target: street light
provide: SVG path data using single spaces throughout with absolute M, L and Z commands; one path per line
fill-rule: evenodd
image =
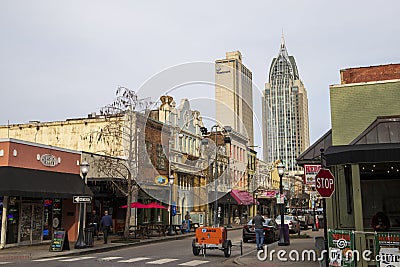
M 316 213 L 316 197 L 315 192 L 316 194 L 315 186 L 311 189 L 313 190 L 312 199 L 313 216 L 313 222 L 312 231 L 318 231 L 318 228 L 316 226 L 316 222 L 317 218 Z
M 77 243 L 76 241 L 75 248 L 77 249 L 84 248 L 88 245 L 85 242 L 83 233 L 84 213 L 84 203 L 80 203 L 80 210 L 79 229 Z M 86 176 L 89 171 L 90 167 L 89 163 L 85 161 L 83 161 L 80 166 L 80 168 L 83 178 L 83 184 L 82 195 L 84 195 L 85 189 L 86 180 Z
M 217 124 L 211 127 L 211 132 L 209 135 L 206 127 L 201 127 L 200 129 L 203 136 L 210 136 L 213 131 L 214 133 L 215 150 L 214 169 L 214 188 L 215 192 L 214 211 L 214 225 L 215 227 L 219 226 L 218 215 L 218 161 L 217 163 L 218 155 L 218 144 L 217 142 L 218 128 L 222 128 L 221 134 L 224 136 L 223 140 L 225 145 L 226 144 L 231 143 L 231 139 L 229 136 L 229 134 L 232 130 L 233 129 L 229 126 L 222 127 Z M 208 142 L 203 142 L 201 143 L 205 144 Z M 214 131 L 212 130 L 215 129 Z
M 170 205 L 169 218 L 170 228 L 169 226 L 168 236 L 172 236 L 175 235 L 174 230 L 173 232 L 172 215 L 172 189 L 174 182 L 174 177 L 175 176 L 171 175 L 169 177 L 170 194 Z
M 280 162 L 277 167 L 279 178 L 280 176 L 280 196 L 279 196 L 281 201 L 280 214 L 281 219 L 280 228 L 280 238 L 278 244 L 278 246 L 288 246 L 289 244 L 289 240 L 287 240 L 288 236 L 286 236 L 286 234 L 284 226 L 284 201 L 282 204 L 283 188 L 283 183 L 282 179 L 284 174 L 284 169 L 285 169 L 284 165 Z

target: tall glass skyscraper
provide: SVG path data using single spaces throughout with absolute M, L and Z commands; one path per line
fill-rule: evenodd
M 263 102 L 263 151 L 264 161 L 273 162 L 279 159 L 283 161 L 287 170 L 297 170 L 295 158 L 309 146 L 309 131 L 308 102 L 307 93 L 302 82 L 299 77 L 297 66 L 294 57 L 288 54 L 283 36 L 278 56 L 272 60 L 269 73 L 269 82 L 265 84 L 265 88 Z

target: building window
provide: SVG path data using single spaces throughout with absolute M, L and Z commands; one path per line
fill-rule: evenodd
M 146 148 L 147 156 L 145 160 L 145 163 L 148 165 L 153 165 L 154 161 L 153 152 L 153 144 L 150 142 L 146 141 L 145 144 L 146 144 Z
M 163 148 L 161 144 L 157 144 L 156 147 L 156 151 L 157 163 L 156 165 L 158 169 L 166 169 L 166 157 L 163 151 Z

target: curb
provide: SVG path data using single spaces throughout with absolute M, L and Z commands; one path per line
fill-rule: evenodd
M 157 243 L 167 242 L 171 240 L 178 240 L 194 236 L 195 232 L 190 234 L 183 234 L 178 236 L 168 237 L 163 238 L 159 239 L 153 238 L 155 239 L 149 239 L 137 242 L 127 243 L 115 243 L 109 242 L 114 245 L 105 247 L 98 248 L 92 247 L 85 250 L 76 251 L 72 252 L 67 252 L 67 251 L 62 254 L 54 255 L 50 255 L 40 256 L 36 258 L 32 256 L 32 259 L 40 259 L 58 257 L 73 256 L 86 255 L 96 253 L 106 252 L 123 248 L 132 247 L 150 244 Z
M 74 256 L 84 255 L 103 252 L 106 252 L 123 248 L 133 247 L 138 246 L 150 244 L 167 242 L 173 240 L 177 240 L 184 239 L 190 237 L 194 237 L 196 233 L 189 233 L 173 236 L 169 236 L 160 238 L 146 239 L 137 242 L 123 244 L 125 243 L 121 243 L 110 243 L 115 245 L 105 247 L 97 248 L 92 247 L 85 250 L 71 252 L 67 252 L 62 254 L 54 255 L 48 255 L 36 257 L 32 257 L 32 259 L 40 259 L 57 257 Z M 243 228 L 237 227 L 235 228 L 228 228 L 228 231 L 238 230 Z
M 254 249 L 244 254 L 234 258 L 233 262 L 238 265 L 243 265 L 241 266 L 245 265 L 244 263 L 240 262 L 240 259 L 244 257 L 249 255 L 255 251 L 257 250 Z M 270 249 L 273 249 L 277 247 L 278 245 L 278 241 L 275 242 L 267 245 L 267 251 L 270 251 Z

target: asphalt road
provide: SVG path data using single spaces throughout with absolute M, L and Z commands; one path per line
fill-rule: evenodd
M 75 267 L 94 266 L 98 267 L 105 266 L 168 266 L 237 266 L 233 261 L 234 257 L 240 256 L 240 246 L 236 246 L 232 247 L 232 253 L 230 258 L 225 258 L 223 251 L 217 250 L 208 250 L 205 256 L 201 254 L 195 257 L 192 252 L 192 243 L 193 237 L 189 237 L 181 240 L 174 240 L 166 242 L 149 244 L 141 246 L 131 247 L 107 252 L 97 253 L 79 256 L 62 257 L 58 257 L 14 263 L 9 263 L 2 266 L 73 266 Z M 234 245 L 239 245 L 241 240 L 241 230 L 228 231 L 228 237 Z M 255 248 L 255 243 L 243 244 L 243 254 Z

